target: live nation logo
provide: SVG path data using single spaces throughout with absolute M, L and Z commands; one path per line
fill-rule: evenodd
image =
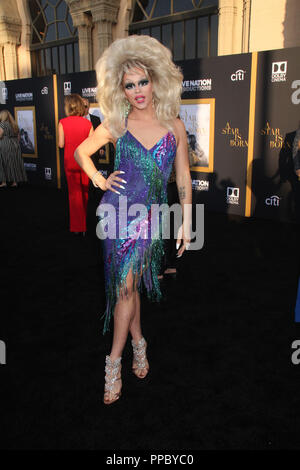
M 33 101 L 33 92 L 23 92 L 21 93 L 15 93 L 15 100 L 19 102 L 29 101 Z
M 275 128 L 271 127 L 269 122 L 267 120 L 265 127 L 260 130 L 260 134 L 265 137 L 269 138 L 269 147 L 272 149 L 278 149 L 282 148 L 284 140 L 284 138 L 280 131 L 280 128 Z
M 96 96 L 97 88 L 95 87 L 89 87 L 85 88 L 82 88 L 82 96 L 85 97 L 94 97 Z
M 271 81 L 274 82 L 281 82 L 286 81 L 287 69 L 287 61 L 284 61 L 280 62 L 273 62 L 272 65 L 272 72 Z
M 203 91 L 207 91 L 212 90 L 212 79 L 210 78 L 203 78 L 205 79 L 185 80 L 182 83 L 183 88 L 183 92 Z
M 192 183 L 192 189 L 196 190 L 197 191 L 208 191 L 209 189 L 209 181 L 203 180 L 194 180 L 193 178 Z
M 229 141 L 230 147 L 248 147 L 248 141 L 242 137 L 242 136 L 238 127 L 232 127 L 229 122 L 227 122 L 221 133 L 230 137 Z

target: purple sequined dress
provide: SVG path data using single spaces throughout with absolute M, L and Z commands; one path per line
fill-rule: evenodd
M 162 233 L 163 216 L 153 217 L 156 213 L 153 204 L 160 205 L 167 202 L 167 183 L 176 154 L 176 141 L 173 133 L 168 132 L 150 149 L 146 149 L 128 130 L 117 140 L 114 170 L 123 170 L 125 174 L 118 174 L 128 183 L 120 183 L 125 189 L 114 187 L 119 191 L 120 195 L 110 190 L 106 190 L 97 209 L 97 233 L 101 241 L 103 249 L 106 299 L 106 309 L 101 319 L 105 317 L 103 335 L 110 330 L 110 321 L 119 295 L 126 295 L 126 276 L 132 268 L 135 288 L 142 292 L 142 278 L 149 300 L 158 301 L 162 298 L 158 277 L 164 251 Z M 104 239 L 103 233 L 110 234 Z

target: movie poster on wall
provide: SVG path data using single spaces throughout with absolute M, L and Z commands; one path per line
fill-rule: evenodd
M 215 101 L 214 97 L 209 99 L 200 99 L 182 100 L 180 110 L 180 119 L 184 122 L 186 130 L 189 149 L 189 156 L 191 171 L 208 172 L 206 173 L 213 172 L 214 162 L 214 140 L 215 118 Z
M 20 130 L 20 145 L 23 158 L 24 157 L 37 158 L 38 154 L 37 149 L 36 125 L 35 106 L 28 106 L 24 107 L 14 107 L 15 115 L 15 119 L 17 123 Z

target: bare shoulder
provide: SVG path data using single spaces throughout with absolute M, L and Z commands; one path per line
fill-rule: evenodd
M 186 131 L 184 123 L 180 118 L 175 118 L 177 119 L 174 119 L 173 123 L 175 134 L 176 139 L 177 143 L 178 143 L 186 138 Z

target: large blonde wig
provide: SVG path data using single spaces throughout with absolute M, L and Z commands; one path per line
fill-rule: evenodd
M 125 125 L 124 110 L 127 100 L 125 96 L 122 84 L 123 74 L 136 67 L 144 70 L 146 76 L 150 78 L 153 88 L 153 100 L 157 118 L 163 126 L 173 131 L 172 122 L 179 114 L 181 98 L 183 76 L 181 70 L 173 63 L 171 52 L 156 39 L 146 35 L 132 35 L 126 38 L 114 41 L 104 52 L 96 64 L 97 84 L 97 97 L 100 108 L 105 118 L 103 122 L 104 126 L 109 129 L 112 135 L 116 138 L 120 137 L 125 131 Z

